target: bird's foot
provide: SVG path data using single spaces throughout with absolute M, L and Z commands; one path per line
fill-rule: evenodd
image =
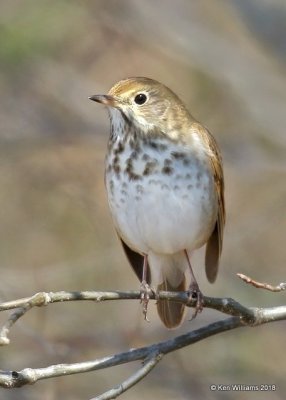
M 150 294 L 154 293 L 153 292 L 148 283 L 144 280 L 141 282 L 140 291 L 140 303 L 142 304 L 143 310 L 144 320 L 147 320 L 145 321 L 150 322 L 147 316 L 148 306 L 148 305 L 150 298 Z
M 203 299 L 203 295 L 197 283 L 198 282 L 191 282 L 188 292 L 189 298 L 191 300 L 196 300 L 196 304 L 191 320 L 193 320 L 197 315 L 197 314 L 202 312 L 203 308 L 203 303 L 204 303 Z

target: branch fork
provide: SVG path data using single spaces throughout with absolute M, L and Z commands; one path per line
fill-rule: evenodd
M 0 387 L 7 388 L 20 387 L 27 384 L 33 384 L 39 380 L 61 376 L 93 371 L 135 361 L 141 360 L 142 364 L 140 368 L 122 383 L 99 396 L 93 398 L 90 400 L 103 400 L 114 399 L 129 389 L 149 374 L 162 359 L 164 355 L 225 331 L 247 326 L 256 326 L 275 321 L 286 320 L 286 305 L 270 308 L 246 307 L 231 298 L 217 298 L 204 296 L 204 308 L 211 308 L 231 316 L 166 341 L 135 349 L 131 349 L 125 352 L 102 358 L 80 363 L 52 365 L 44 368 L 26 368 L 21 371 L 0 371 Z M 73 292 L 61 291 L 59 292 L 41 292 L 29 297 L 6 302 L 0 303 L 0 311 L 14 310 L 0 330 L 0 345 L 7 345 L 11 342 L 8 337 L 10 330 L 16 322 L 34 307 L 42 307 L 56 302 L 79 301 L 92 301 L 99 302 L 104 301 L 140 299 L 143 294 L 139 291 L 112 291 L 106 292 L 100 291 L 77 291 Z M 188 292 L 160 292 L 156 294 L 150 291 L 149 300 L 166 299 L 184 303 L 187 307 L 196 307 L 196 299 L 190 299 Z M 237 274 L 239 278 L 257 288 L 278 292 L 286 289 L 286 283 L 282 283 L 276 286 L 259 282 L 243 274 Z

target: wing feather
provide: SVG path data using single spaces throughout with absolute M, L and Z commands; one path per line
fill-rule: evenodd
M 127 257 L 129 262 L 137 276 L 141 283 L 142 280 L 144 256 L 139 253 L 133 250 L 120 238 L 124 251 Z M 148 265 L 146 282 L 149 284 L 151 283 L 151 276 L 149 264 Z
M 210 158 L 210 161 L 213 173 L 218 204 L 218 213 L 214 229 L 206 245 L 205 264 L 207 278 L 210 282 L 214 282 L 216 278 L 218 270 L 220 256 L 222 251 L 223 241 L 223 234 L 225 223 L 225 212 L 224 189 L 223 163 L 216 140 L 209 131 L 200 124 L 196 123 L 196 129 L 198 134 L 203 138 L 204 142 L 207 146 Z

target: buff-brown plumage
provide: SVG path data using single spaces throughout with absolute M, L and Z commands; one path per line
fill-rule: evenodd
M 223 170 L 221 157 L 215 140 L 208 130 L 195 120 L 175 93 L 162 84 L 149 78 L 139 77 L 122 80 L 114 85 L 107 95 L 94 95 L 91 99 L 108 106 L 111 124 L 111 132 L 106 160 L 106 171 L 105 178 L 109 204 L 116 229 L 128 259 L 141 283 L 143 310 L 146 317 L 150 284 L 159 290 L 172 291 L 186 291 L 186 269 L 191 277 L 190 295 L 197 297 L 197 306 L 195 314 L 202 309 L 202 295 L 192 270 L 190 258 L 193 251 L 206 244 L 205 266 L 208 280 L 213 283 L 217 274 L 222 247 L 225 219 Z M 184 306 L 178 303 L 159 300 L 157 306 L 159 315 L 164 324 L 170 329 L 180 325 L 184 312 Z

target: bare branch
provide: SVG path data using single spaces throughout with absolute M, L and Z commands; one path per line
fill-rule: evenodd
M 116 300 L 123 300 L 140 299 L 141 295 L 140 291 L 111 291 L 107 292 L 95 291 L 76 291 L 72 292 L 62 291 L 57 292 L 39 292 L 32 296 L 7 302 L 0 303 L 0 311 L 16 309 L 11 315 L 0 331 L 0 345 L 6 345 L 10 343 L 8 336 L 10 329 L 20 317 L 24 316 L 26 312 L 36 306 L 39 307 L 58 302 L 77 301 L 93 301 L 98 302 Z M 254 309 L 245 307 L 231 298 L 217 298 L 204 296 L 204 308 L 210 308 L 229 315 L 241 317 L 244 322 L 248 325 L 255 324 Z M 196 307 L 196 300 L 190 298 L 188 292 L 165 292 L 163 291 L 156 294 L 150 292 L 150 300 L 165 299 L 171 300 L 183 303 L 189 307 Z
M 21 307 L 11 314 L 4 325 L 2 327 L 0 331 L 0 346 L 8 345 L 10 342 L 10 338 L 9 340 L 8 336 L 10 329 L 20 317 L 21 317 L 32 307 L 28 304 L 25 306 Z
M 0 386 L 7 388 L 20 387 L 27 384 L 33 384 L 39 380 L 68 375 L 89 372 L 139 360 L 146 361 L 143 366 L 120 385 L 93 399 L 101 400 L 115 398 L 135 384 L 151 371 L 164 355 L 202 340 L 206 338 L 222 332 L 246 326 L 255 326 L 270 322 L 286 319 L 286 305 L 272 308 L 245 307 L 231 298 L 220 298 L 204 297 L 204 307 L 215 309 L 231 316 L 230 317 L 168 340 L 154 344 L 95 360 L 80 363 L 52 365 L 44 368 L 26 368 L 21 371 L 0 371 Z M 29 310 L 35 306 L 42 306 L 57 302 L 85 300 L 98 302 L 110 300 L 140 299 L 140 291 L 116 292 L 90 292 L 86 291 L 76 292 L 62 292 L 38 293 L 31 297 L 8 302 L 0 303 L 0 311 L 11 310 L 15 309 L 2 329 L 2 344 L 7 344 L 9 340 L 7 335 L 11 326 Z M 158 294 L 150 293 L 150 299 L 167 299 L 183 303 L 194 308 L 196 301 L 189 298 L 188 292 L 159 292 Z
M 150 355 L 149 360 L 145 361 L 143 366 L 122 383 L 114 388 L 98 396 L 91 399 L 92 400 L 107 400 L 114 399 L 129 389 L 141 380 L 150 373 L 153 369 L 163 357 L 163 355 L 159 353 L 159 354 Z
M 39 380 L 61 376 L 93 371 L 110 367 L 138 360 L 143 360 L 149 357 L 153 354 L 166 354 L 197 342 L 215 334 L 242 326 L 244 325 L 239 317 L 232 317 L 221 321 L 213 323 L 183 335 L 178 336 L 173 339 L 148 346 L 127 351 L 122 353 L 99 359 L 80 363 L 51 365 L 45 368 L 26 368 L 19 372 L 13 371 L 0 373 L 0 386 L 8 388 L 16 387 L 20 387 L 27 384 L 32 384 Z
M 8 336 L 10 329 L 16 322 L 20 318 L 28 311 L 35 306 L 42 306 L 48 304 L 49 300 L 46 293 L 38 293 L 29 298 L 12 301 L 13 302 L 1 303 L 5 306 L 2 308 L 0 304 L 0 311 L 8 310 L 13 308 L 20 307 L 16 311 L 11 314 L 3 326 L 0 331 L 0 346 L 6 345 L 10 343 Z
M 276 286 L 270 285 L 272 284 L 262 283 L 260 282 L 255 280 L 248 276 L 241 273 L 237 273 L 236 275 L 245 282 L 257 288 L 260 288 L 274 292 L 280 292 L 286 290 L 286 283 L 284 282 L 281 283 Z
M 252 308 L 253 317 L 251 321 L 247 323 L 248 319 L 244 319 L 240 317 L 232 317 L 216 322 L 166 341 L 136 349 L 132 349 L 126 352 L 95 360 L 86 362 L 70 364 L 60 364 L 49 366 L 45 368 L 38 368 L 34 369 L 28 368 L 18 372 L 14 371 L 0 373 L 0 386 L 8 388 L 21 386 L 34 383 L 39 380 L 61 376 L 93 371 L 110 367 L 133 361 L 143 360 L 149 357 L 153 354 L 166 354 L 179 349 L 190 345 L 218 333 L 245 326 L 254 326 L 269 322 L 277 321 L 282 319 L 286 319 L 286 306 L 262 309 L 256 308 Z

